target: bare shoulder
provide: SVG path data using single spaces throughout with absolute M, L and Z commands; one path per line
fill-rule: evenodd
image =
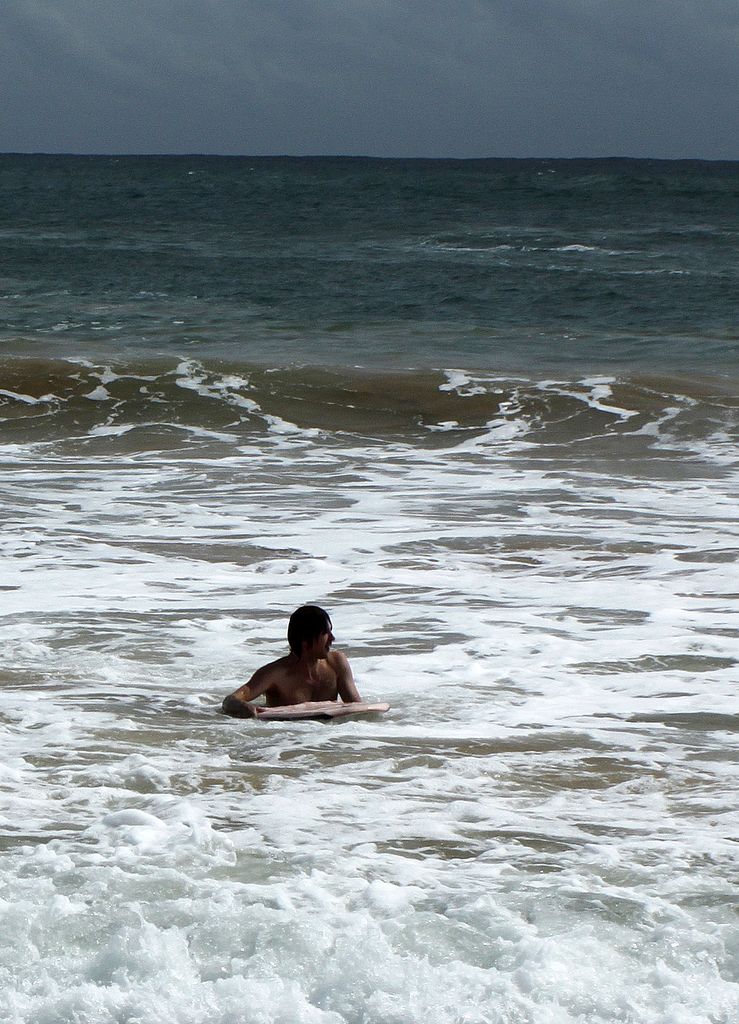
M 287 670 L 286 665 L 288 661 L 288 657 L 282 657 L 257 669 L 246 683 L 242 684 L 231 696 L 243 700 L 251 700 L 278 685 L 284 680 Z
M 284 677 L 289 661 L 289 656 L 284 656 L 257 669 L 252 676 L 250 682 L 259 682 Z
M 329 665 L 337 675 L 345 673 L 350 670 L 349 660 L 344 653 L 338 650 L 331 650 L 327 655 L 326 660 Z

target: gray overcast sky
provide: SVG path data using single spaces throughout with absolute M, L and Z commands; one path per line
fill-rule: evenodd
M 359 154 L 383 156 L 645 156 L 667 158 L 739 159 L 739 0 L 0 0 L 0 150 L 96 153 Z

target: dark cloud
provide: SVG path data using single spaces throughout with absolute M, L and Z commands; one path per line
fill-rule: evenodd
M 736 127 L 739 6 L 732 0 L 501 0 L 115 0 L 5 0 L 0 48 L 0 151 L 292 153 L 357 153 L 377 155 L 524 156 L 610 155 L 739 158 Z

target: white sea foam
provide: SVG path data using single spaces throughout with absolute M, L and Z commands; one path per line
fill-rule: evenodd
M 544 391 L 550 391 L 563 396 L 567 396 L 582 401 L 593 409 L 612 414 L 622 419 L 628 419 L 639 414 L 635 410 L 631 410 L 604 404 L 602 400 L 613 395 L 611 385 L 613 381 L 609 379 L 592 378 L 583 380 L 579 383 L 589 390 L 583 391 L 575 391 L 563 384 L 555 381 L 548 381 L 540 382 L 537 386 Z
M 444 372 L 447 379 L 447 383 L 438 386 L 440 391 L 454 391 L 461 395 L 466 396 L 486 393 L 486 387 L 481 383 L 473 384 L 473 379 L 466 372 L 458 370 L 448 370 Z
M 4 496 L 1 679 L 3 888 L 0 892 L 0 1016 L 13 1023 L 217 1022 L 594 1024 L 733 1024 L 739 990 L 733 898 L 736 867 L 736 566 L 736 476 L 673 435 L 668 454 L 655 447 L 649 461 L 598 463 L 534 448 L 513 392 L 506 411 L 461 443 L 430 451 L 398 440 L 380 444 L 318 432 L 264 432 L 245 379 L 203 380 L 189 364 L 176 379 L 256 418 L 253 437 L 212 431 L 224 452 L 195 456 L 188 442 L 203 427 L 181 428 L 182 446 L 91 455 L 76 444 L 13 445 L 0 467 L 0 491 Z M 238 722 L 218 715 L 219 701 L 258 665 L 282 652 L 288 611 L 306 599 L 326 603 L 365 698 L 390 700 L 389 715 L 325 725 Z M 633 414 L 614 403 L 610 377 L 540 385 L 619 423 Z M 446 382 L 461 393 L 495 383 L 451 371 Z M 667 412 L 655 428 L 659 442 L 675 418 Z
M 290 434 L 310 436 L 318 436 L 321 432 L 316 429 L 304 429 L 278 416 L 265 414 L 257 401 L 242 394 L 243 390 L 249 390 L 251 386 L 248 379 L 238 375 L 228 374 L 212 380 L 200 364 L 194 361 L 183 361 L 176 369 L 176 383 L 178 387 L 194 391 L 202 396 L 220 402 L 224 401 L 235 408 L 243 410 L 252 415 L 260 417 L 270 430 L 277 434 Z
M 52 394 L 47 394 L 37 398 L 26 394 L 0 389 L 0 395 L 9 399 L 29 405 L 35 405 L 58 401 L 57 397 Z
M 109 392 L 102 384 L 85 395 L 86 398 L 93 401 L 109 401 L 111 397 Z

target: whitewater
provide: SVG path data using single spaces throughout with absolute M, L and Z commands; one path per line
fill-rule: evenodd
M 449 417 L 412 428 L 393 418 L 368 435 L 359 397 L 376 406 L 376 380 L 351 379 L 359 430 L 331 429 L 287 421 L 264 383 L 276 375 L 213 371 L 186 359 L 167 368 L 69 365 L 77 405 L 42 393 L 51 377 L 23 385 L 16 440 L 3 447 L 2 723 L 3 865 L 0 1008 L 11 1022 L 519 1022 L 734 1022 L 737 1008 L 736 847 L 736 468 L 724 424 L 684 438 L 695 398 L 619 388 L 605 378 L 530 385 L 452 370 L 419 380 L 384 380 L 385 405 L 399 408 L 411 385 L 437 416 L 436 401 L 453 402 Z M 392 703 L 387 716 L 330 723 L 244 723 L 220 715 L 220 700 L 263 662 L 284 652 L 286 619 L 294 605 L 318 599 L 332 612 L 338 646 L 350 655 L 362 697 Z M 308 378 L 303 393 L 337 385 Z M 199 403 L 215 407 L 208 430 Z M 186 399 L 174 423 L 173 395 Z
M 355 159 L 0 156 L 0 964 L 0 1022 L 34 1024 L 732 1024 L 739 1020 L 737 683 L 739 507 L 738 164 L 693 161 L 379 161 Z M 387 714 L 327 722 L 246 722 L 221 715 L 221 701 L 264 663 L 285 654 L 288 615 L 304 601 L 327 608 L 364 700 L 389 702 Z

